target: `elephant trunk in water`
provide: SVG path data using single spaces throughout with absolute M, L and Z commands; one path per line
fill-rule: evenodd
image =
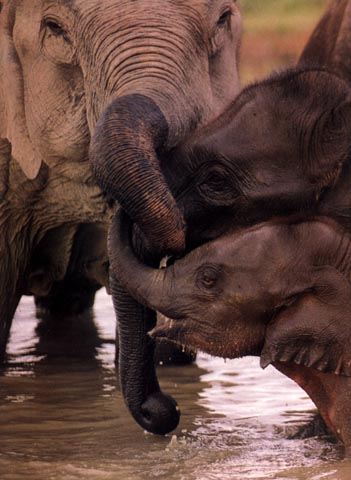
M 120 232 L 123 228 L 123 235 L 125 250 L 131 248 L 127 239 L 131 233 L 131 222 L 127 220 L 127 215 L 120 212 L 114 218 L 110 233 L 111 285 L 115 308 L 119 321 L 118 320 L 120 343 L 120 376 L 123 395 L 126 403 L 135 420 L 145 429 L 155 434 L 165 434 L 176 428 L 178 424 L 180 413 L 176 403 L 171 397 L 162 393 L 157 380 L 153 358 L 154 346 L 154 340 L 147 334 L 156 324 L 156 312 L 146 308 L 133 299 L 120 284 L 117 278 L 121 272 L 118 266 L 123 259 L 113 254 L 121 247 L 116 243 L 121 236 Z M 154 284 L 162 280 L 164 272 L 149 267 L 140 262 L 138 270 L 138 282 L 143 296 L 150 281 Z M 125 258 L 132 272 L 139 263 L 135 255 L 130 254 Z M 133 290 L 133 295 L 138 293 Z
M 113 101 L 106 109 L 97 123 L 91 147 L 91 156 L 96 177 L 107 192 L 125 208 L 144 234 L 156 252 L 178 252 L 183 250 L 185 243 L 183 218 L 172 196 L 161 172 L 156 152 L 166 142 L 168 134 L 168 125 L 162 113 L 153 101 L 140 93 L 121 97 Z M 146 430 L 159 434 L 164 434 L 176 427 L 179 420 L 179 413 L 173 399 L 162 394 L 159 387 L 154 366 L 154 343 L 146 333 L 152 329 L 156 321 L 155 313 L 138 304 L 119 284 L 118 280 L 112 272 L 111 279 L 111 290 L 115 309 L 118 320 L 119 338 L 119 358 L 120 378 L 123 394 L 127 405 L 136 421 Z M 114 248 L 110 240 L 109 255 L 112 264 Z M 112 231 L 110 239 L 114 236 Z
M 162 393 L 160 389 L 156 375 L 153 358 L 154 346 L 154 340 L 146 333 L 156 325 L 156 313 L 152 310 L 146 308 L 130 297 L 112 273 L 111 284 L 115 310 L 119 319 L 120 353 L 120 376 L 123 396 L 130 411 L 137 423 L 146 430 L 156 434 L 166 434 L 177 427 L 180 414 L 176 403 L 173 398 Z M 134 335 L 129 335 L 132 329 Z
M 157 156 L 158 150 L 166 144 L 169 134 L 167 121 L 153 100 L 140 93 L 121 96 L 113 100 L 103 113 L 97 123 L 91 146 L 91 157 L 96 177 L 107 193 L 117 200 L 136 223 L 156 252 L 181 252 L 185 245 L 185 238 L 183 218 L 161 172 Z M 179 413 L 174 401 L 160 392 L 154 365 L 154 344 L 147 332 L 152 329 L 156 321 L 154 313 L 140 305 L 123 289 L 112 271 L 111 278 L 111 292 L 118 321 L 119 353 L 119 373 L 124 399 L 133 417 L 144 429 L 157 434 L 164 434 L 176 427 L 179 420 Z M 113 231 L 110 235 L 109 256 L 112 265 L 114 253 Z M 146 252 L 139 252 L 143 257 Z

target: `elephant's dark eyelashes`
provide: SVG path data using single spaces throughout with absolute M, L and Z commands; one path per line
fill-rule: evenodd
M 44 21 L 44 25 L 52 34 L 56 36 L 60 36 L 64 37 L 66 36 L 66 32 L 65 31 L 61 25 L 55 21 L 51 19 L 47 19 L 45 20 Z
M 222 13 L 217 23 L 217 24 L 218 27 L 222 27 L 226 25 L 230 19 L 230 18 L 232 15 L 233 14 L 231 9 L 229 9 Z
M 214 290 L 218 291 L 217 290 L 217 285 L 222 273 L 221 269 L 214 265 L 205 265 L 200 268 L 197 273 L 196 283 L 199 289 L 207 291 L 209 293 L 215 293 Z
M 199 192 L 207 204 L 211 205 L 224 206 L 230 206 L 234 202 L 237 197 L 237 192 L 235 187 L 230 180 L 230 175 L 219 171 L 214 170 L 209 172 L 206 177 L 198 186 Z

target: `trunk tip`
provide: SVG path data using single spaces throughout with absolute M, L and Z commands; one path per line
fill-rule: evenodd
M 148 397 L 141 407 L 141 413 L 144 420 L 140 423 L 143 428 L 152 433 L 159 435 L 164 435 L 174 430 L 178 425 L 180 417 L 180 411 L 177 404 L 173 398 L 160 392 L 155 392 L 148 396 Z

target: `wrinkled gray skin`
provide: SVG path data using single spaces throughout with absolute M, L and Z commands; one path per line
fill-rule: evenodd
M 201 2 L 153 2 L 142 0 L 132 3 L 119 0 L 76 0 L 71 2 L 39 0 L 1 1 L 0 32 L 0 223 L 3 233 L 0 240 L 0 297 L 0 351 L 4 351 L 12 316 L 22 292 L 44 296 L 50 289 L 50 285 L 65 279 L 76 232 L 83 223 L 108 223 L 111 212 L 94 179 L 88 161 L 89 141 L 99 117 L 105 143 L 111 135 L 117 149 L 119 142 L 115 130 L 108 129 L 109 117 L 103 111 L 117 99 L 138 94 L 143 99 L 164 119 L 164 138 L 156 132 L 161 148 L 166 149 L 180 141 L 189 130 L 219 112 L 235 94 L 238 88 L 236 57 L 241 28 L 240 14 L 232 1 L 218 0 L 206 6 Z M 123 199 L 122 203 L 135 210 L 134 204 L 149 194 L 133 169 L 116 179 L 134 190 L 131 198 Z M 39 267 L 33 257 L 43 243 L 48 260 Z M 149 115 L 141 108 L 136 112 L 123 111 L 132 123 Z M 105 187 L 113 197 L 117 185 Z M 128 156 L 127 150 L 122 160 L 124 171 Z M 145 132 L 148 128 L 146 119 L 142 127 Z M 108 164 L 107 159 L 99 157 L 99 161 Z
M 237 225 L 246 226 L 276 216 L 311 216 L 317 213 L 331 215 L 347 228 L 351 228 L 350 219 L 350 144 L 351 100 L 347 72 L 351 55 L 338 55 L 345 47 L 349 48 L 347 27 L 350 23 L 350 3 L 334 1 L 317 28 L 305 50 L 298 69 L 278 75 L 245 90 L 218 119 L 198 131 L 179 147 L 164 156 L 160 151 L 162 169 L 187 224 L 187 249 L 224 234 Z M 135 307 L 135 315 L 140 320 L 126 326 L 121 337 L 146 336 L 145 310 Z M 143 378 L 150 376 L 151 382 L 156 383 L 154 370 L 148 359 L 152 350 L 152 341 L 150 345 L 138 353 Z M 128 365 L 129 374 L 122 378 L 122 387 L 126 378 L 126 392 L 140 370 Z M 118 251 L 111 247 L 112 272 L 118 277 Z M 328 66 L 339 74 L 316 70 L 316 64 Z M 138 398 L 146 398 L 145 383 L 140 382 Z M 327 27 L 328 34 L 323 43 L 320 33 Z M 164 426 L 163 431 L 169 431 L 174 422 Z M 147 430 L 149 426 L 141 422 L 139 416 L 133 415 Z M 313 47 L 318 40 L 318 48 Z M 113 233 L 110 242 L 113 246 Z
M 349 327 L 351 312 L 351 236 L 335 222 L 324 218 L 290 224 L 271 222 L 229 234 L 199 247 L 182 259 L 163 269 L 151 269 L 138 260 L 130 246 L 130 223 L 123 216 L 113 225 L 116 247 L 120 253 L 115 262 L 121 281 L 131 294 L 150 308 L 156 309 L 171 319 L 166 325 L 156 327 L 152 333 L 155 338 L 163 338 L 225 358 L 235 358 L 246 355 L 261 355 L 261 365 L 265 367 L 271 363 L 300 384 L 315 402 L 328 426 L 347 446 L 351 447 L 351 422 L 349 417 L 351 376 L 351 331 Z
M 184 244 L 183 221 L 160 172 L 154 149 L 159 148 L 165 151 L 179 142 L 194 128 L 221 112 L 238 91 L 237 52 L 241 30 L 241 16 L 232 0 L 216 0 L 208 4 L 201 1 L 99 0 L 5 0 L 0 2 L 0 224 L 3 232 L 0 239 L 0 355 L 3 355 L 13 315 L 21 295 L 26 292 L 41 298 L 37 302 L 47 308 L 48 303 L 42 299 L 60 289 L 67 292 L 69 276 L 75 267 L 77 244 L 83 225 L 90 225 L 89 248 L 83 243 L 79 269 L 98 261 L 86 277 L 91 286 L 107 282 L 105 253 L 101 255 L 101 228 L 106 230 L 112 211 L 97 184 L 88 161 L 91 142 L 91 162 L 102 189 L 114 200 L 120 200 L 135 221 L 139 221 L 155 250 L 180 250 Z M 155 228 L 163 215 L 166 226 Z M 161 204 L 154 202 L 154 194 L 162 199 Z

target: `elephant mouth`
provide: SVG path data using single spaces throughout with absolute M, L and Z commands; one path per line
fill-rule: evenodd
M 200 323 L 194 320 L 183 317 L 176 320 L 165 317 L 164 321 L 160 324 L 157 324 L 155 328 L 148 333 L 153 339 L 157 339 L 163 341 L 169 341 L 178 345 L 185 346 L 192 349 L 199 349 L 204 342 L 204 334 L 202 331 L 202 327 Z
M 256 328 L 254 332 L 245 333 L 241 328 L 219 329 L 212 325 L 208 322 L 200 321 L 194 318 L 187 318 L 183 317 L 175 320 L 168 318 L 161 324 L 159 324 L 148 334 L 154 339 L 171 342 L 186 348 L 199 350 L 210 355 L 229 359 L 233 359 L 248 355 L 255 356 L 260 356 L 264 343 L 264 333 L 265 327 L 260 328 Z

